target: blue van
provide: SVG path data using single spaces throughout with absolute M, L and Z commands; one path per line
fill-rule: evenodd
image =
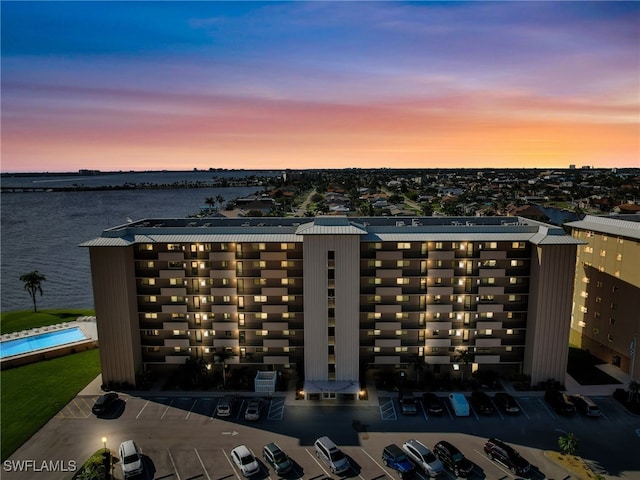
M 470 409 L 469 404 L 466 398 L 463 394 L 459 393 L 451 393 L 448 397 L 454 412 L 456 416 L 470 416 Z

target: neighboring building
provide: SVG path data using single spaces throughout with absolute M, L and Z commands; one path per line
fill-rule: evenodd
M 587 216 L 583 220 L 565 224 L 572 229 L 572 237 L 587 243 L 578 248 L 570 338 L 572 344 L 588 350 L 603 361 L 616 365 L 636 379 L 640 378 L 640 361 L 635 361 L 640 345 L 640 215 Z
M 269 218 L 146 219 L 105 230 L 101 236 L 81 245 L 89 248 L 104 383 L 135 383 L 137 374 L 151 371 L 162 374 L 196 356 L 213 365 L 222 349 L 234 356 L 226 363 L 264 370 L 298 369 L 304 376 L 304 392 L 329 397 L 357 394 L 366 368 L 406 368 L 421 357 L 435 371 L 452 372 L 461 348 L 473 354 L 472 369 L 529 374 L 533 384 L 549 379 L 565 380 L 577 241 L 560 228 L 517 217 L 485 217 L 353 218 L 330 216 L 311 218 Z

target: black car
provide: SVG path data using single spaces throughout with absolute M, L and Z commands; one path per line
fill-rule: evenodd
M 481 391 L 473 391 L 471 395 L 471 403 L 474 409 L 478 412 L 482 414 L 492 414 L 495 410 L 492 402 L 489 396 L 485 392 Z
M 106 413 L 114 406 L 118 399 L 118 394 L 114 392 L 108 392 L 97 399 L 92 408 L 92 413 L 96 415 L 102 415 Z
M 283 475 L 291 471 L 293 467 L 293 463 L 289 457 L 285 453 L 276 443 L 272 442 L 263 447 L 263 458 L 268 464 L 272 466 L 277 475 Z
M 396 444 L 390 444 L 383 449 L 382 458 L 384 465 L 397 471 L 400 478 L 407 478 L 413 476 L 415 473 L 415 466 L 411 462 L 404 451 Z
M 576 414 L 576 407 L 571 401 L 568 395 L 560 391 L 556 390 L 547 390 L 545 393 L 545 400 L 557 413 L 562 415 L 569 416 Z
M 442 415 L 444 411 L 444 407 L 442 402 L 439 397 L 433 393 L 427 392 L 422 395 L 422 400 L 425 411 L 429 414 L 434 415 Z
M 401 408 L 401 413 L 405 415 L 417 415 L 417 404 L 416 400 L 414 396 L 411 392 L 400 392 L 399 400 Z
M 524 475 L 529 472 L 531 467 L 528 461 L 523 458 L 517 451 L 507 444 L 496 438 L 491 438 L 484 444 L 484 450 L 489 459 L 493 460 L 501 464 L 510 470 L 513 474 Z
M 494 397 L 494 403 L 504 412 L 510 414 L 516 414 L 520 412 L 520 408 L 518 404 L 514 398 L 509 394 L 505 392 L 497 392 Z
M 440 441 L 434 447 L 433 452 L 446 468 L 453 472 L 456 477 L 467 477 L 471 475 L 474 467 L 472 463 L 453 445 L 446 441 Z

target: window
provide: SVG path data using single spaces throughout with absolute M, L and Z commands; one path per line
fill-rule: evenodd
M 146 278 L 142 279 L 142 285 L 154 286 L 156 283 L 155 278 Z
M 395 352 L 397 353 L 406 352 L 408 351 L 408 347 L 404 346 L 399 346 L 395 347 Z
M 396 283 L 399 285 L 405 285 L 409 284 L 409 278 L 408 278 L 401 277 L 396 279 Z
M 616 255 L 616 259 L 617 261 L 621 261 L 622 259 L 622 255 L 621 253 L 617 253 Z
M 382 283 L 382 279 L 380 278 L 369 278 L 368 281 L 369 284 L 372 285 L 379 285 Z
M 609 324 L 612 326 L 614 326 L 616 322 L 615 318 L 611 317 L 609 320 Z
M 222 297 L 223 303 L 230 303 L 231 299 L 232 298 L 228 295 L 226 295 Z
M 395 333 L 396 336 L 402 336 L 407 334 L 407 331 L 405 330 L 396 330 Z
M 409 296 L 407 295 L 396 295 L 396 302 L 408 302 L 409 300 Z
M 374 242 L 376 243 L 369 243 L 368 245 L 369 249 L 374 250 L 378 250 L 382 248 L 382 244 L 378 242 Z
M 295 300 L 295 296 L 291 295 L 283 295 L 282 298 L 282 302 L 292 302 Z
M 293 243 L 281 243 L 281 250 L 292 250 L 295 248 L 295 244 Z
M 436 242 L 435 245 L 435 250 L 442 250 L 443 248 L 443 243 L 441 242 Z
M 371 303 L 377 303 L 381 302 L 381 296 L 379 295 L 372 295 L 368 296 L 368 302 Z
M 524 249 L 525 247 L 525 242 L 512 242 L 512 248 L 515 249 Z
M 295 285 L 295 283 L 296 283 L 294 278 L 282 278 L 281 280 L 281 284 L 284 285 Z
M 157 313 L 145 313 L 144 317 L 147 319 L 157 319 Z
M 602 249 L 600 251 L 600 255 L 601 257 L 605 257 L 606 255 L 606 250 Z
M 524 265 L 524 261 L 522 260 L 511 260 L 510 265 L 511 263 L 511 267 L 523 267 Z
M 266 247 L 265 243 L 255 243 L 251 245 L 254 250 L 265 250 L 266 248 Z
M 609 342 L 613 342 L 614 340 L 614 338 L 612 334 L 608 334 L 607 337 L 607 338 Z
M 368 263 L 368 267 L 373 267 L 378 268 L 382 267 L 382 261 L 380 260 L 369 260 Z
M 263 269 L 266 268 L 266 261 L 262 260 L 258 260 L 260 261 L 254 261 L 253 264 L 254 268 L 259 268 Z
M 381 313 L 379 312 L 369 312 L 367 316 L 368 316 L 368 319 L 380 319 L 381 317 Z
M 493 259 L 489 259 L 491 260 L 484 260 L 482 263 L 482 267 L 487 268 L 491 268 L 496 267 L 497 263 L 497 260 Z
M 281 262 L 281 268 L 290 268 L 294 266 L 294 262 L 290 260 L 284 260 L 282 261 Z
M 584 248 L 584 252 L 589 254 L 593 253 L 593 247 L 589 246 L 585 246 Z
M 410 261 L 408 260 L 399 260 L 396 263 L 398 268 L 399 267 L 407 267 L 410 265 Z
M 156 303 L 157 301 L 157 297 L 155 296 L 147 296 L 146 299 L 147 303 Z
M 259 312 L 255 314 L 255 318 L 261 320 L 266 320 L 268 317 L 268 313 L 266 312 Z
M 265 295 L 255 295 L 254 298 L 254 302 L 259 303 L 263 303 L 267 301 L 267 296 Z
M 408 312 L 396 312 L 395 317 L 399 320 L 405 319 L 405 320 L 409 318 L 409 316 Z
M 436 353 L 439 352 L 439 347 L 431 347 L 431 351 L 432 353 Z
M 368 336 L 377 336 L 381 335 L 381 330 L 369 330 L 368 332 Z
M 484 244 L 484 248 L 487 249 L 497 249 L 497 242 L 485 242 Z
M 257 335 L 255 336 L 267 336 L 268 334 L 268 330 L 256 330 L 255 334 Z
M 408 242 L 398 242 L 397 245 L 397 249 L 402 250 L 406 249 L 407 250 L 411 248 L 411 244 Z

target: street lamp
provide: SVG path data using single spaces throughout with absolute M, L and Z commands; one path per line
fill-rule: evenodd
M 106 442 L 107 444 L 107 439 L 104 435 L 101 439 L 101 441 L 102 441 L 105 453 L 106 453 L 107 449 Z

